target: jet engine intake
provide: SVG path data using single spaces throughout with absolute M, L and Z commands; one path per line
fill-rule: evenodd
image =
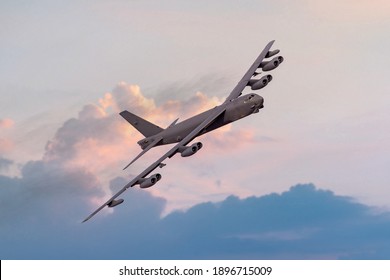
M 156 184 L 162 177 L 161 175 L 157 173 L 147 178 L 140 179 L 140 188 L 148 188 Z
M 201 142 L 197 142 L 188 147 L 189 146 L 182 147 L 184 148 L 178 151 L 180 152 L 182 157 L 186 157 L 190 156 L 194 154 L 203 147 L 203 144 Z
M 270 61 L 266 62 L 262 62 L 259 67 L 260 69 L 261 67 L 263 71 L 269 71 L 274 69 L 278 67 L 284 60 L 285 59 L 281 56 L 279 56 L 274 58 Z
M 251 88 L 253 90 L 258 90 L 264 87 L 272 80 L 272 76 L 270 75 L 266 75 L 264 76 L 258 80 L 254 79 L 251 79 L 248 84 Z

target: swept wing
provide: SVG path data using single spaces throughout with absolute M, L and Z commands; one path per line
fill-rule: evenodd
M 267 56 L 274 42 L 274 40 L 270 42 L 269 42 L 252 65 L 247 71 L 243 77 L 238 83 L 227 98 L 224 103 L 226 103 L 239 97 L 244 89 L 248 84 L 253 75 L 257 75 L 256 70 Z

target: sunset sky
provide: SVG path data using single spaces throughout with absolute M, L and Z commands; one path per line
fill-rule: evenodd
M 291 1 L 283 0 L 245 1 L 100 1 L 11 1 L 1 1 L 0 6 L 0 230 L 1 259 L 14 258 L 214 258 L 390 258 L 390 248 L 381 246 L 390 240 L 377 232 L 389 232 L 390 190 L 390 85 L 389 81 L 390 47 L 390 2 L 385 0 Z M 131 189 L 122 195 L 126 202 L 114 210 L 105 209 L 85 225 L 79 223 L 102 203 L 167 150 L 169 146 L 155 148 L 126 170 L 121 170 L 141 151 L 136 142 L 143 137 L 119 116 L 119 112 L 126 109 L 162 127 L 166 127 L 177 118 L 181 120 L 220 104 L 240 79 L 267 43 L 272 40 L 286 60 L 271 73 L 274 79 L 266 88 L 256 92 L 265 98 L 264 108 L 259 113 L 200 137 L 204 149 L 190 158 L 173 157 L 160 172 L 163 178 L 155 187 L 145 190 Z M 128 237 L 140 238 L 139 244 L 150 244 L 151 231 L 164 233 L 153 244 L 167 250 L 164 237 L 176 233 L 183 247 L 193 235 L 179 230 L 183 223 L 205 238 L 204 248 L 214 244 L 210 252 L 203 250 L 199 239 L 181 255 L 179 248 L 170 254 L 155 254 L 150 247 L 141 252 L 103 254 L 106 248 L 116 247 L 117 251 Z M 362 248 L 352 253 L 355 243 L 344 245 L 343 236 L 353 233 L 365 232 Z M 335 239 L 333 246 L 308 252 L 301 249 L 327 237 Z M 249 226 L 259 211 L 274 211 L 266 221 L 269 227 Z M 242 232 L 236 232 L 231 224 L 224 223 L 232 217 L 230 213 L 239 213 L 232 218 L 243 221 Z M 94 254 L 93 242 L 106 244 Z M 329 225 L 337 227 L 339 231 L 326 235 Z M 345 214 L 340 217 L 332 212 L 335 207 Z M 283 251 L 280 241 L 292 243 Z M 287 212 L 297 214 L 293 218 L 282 215 Z M 208 228 L 204 222 L 221 225 Z M 292 205 L 307 207 L 305 211 Z M 315 216 L 306 217 L 307 210 Z

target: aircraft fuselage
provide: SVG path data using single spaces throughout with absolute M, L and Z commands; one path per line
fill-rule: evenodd
M 240 97 L 232 101 L 213 108 L 176 124 L 166 129 L 155 135 L 143 139 L 138 142 L 142 149 L 144 149 L 149 145 L 155 141 L 155 139 L 162 139 L 159 143 L 154 146 L 169 144 L 179 142 L 204 121 L 211 113 L 214 110 L 221 106 L 225 106 L 226 108 L 225 112 L 220 116 L 210 125 L 201 131 L 200 135 L 204 134 L 225 125 L 257 112 L 263 107 L 263 99 L 261 96 L 252 93 Z

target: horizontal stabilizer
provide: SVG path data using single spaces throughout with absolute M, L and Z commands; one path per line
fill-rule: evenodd
M 143 155 L 149 150 L 153 147 L 157 145 L 163 138 L 161 137 L 156 139 L 154 140 L 156 141 L 154 141 L 147 146 L 140 154 L 136 157 L 124 168 L 122 169 L 125 170 L 127 168 L 138 159 Z
M 142 134 L 146 137 L 149 137 L 155 135 L 159 133 L 164 130 L 162 128 L 140 117 L 133 114 L 126 110 L 120 113 L 121 116 L 127 121 Z

